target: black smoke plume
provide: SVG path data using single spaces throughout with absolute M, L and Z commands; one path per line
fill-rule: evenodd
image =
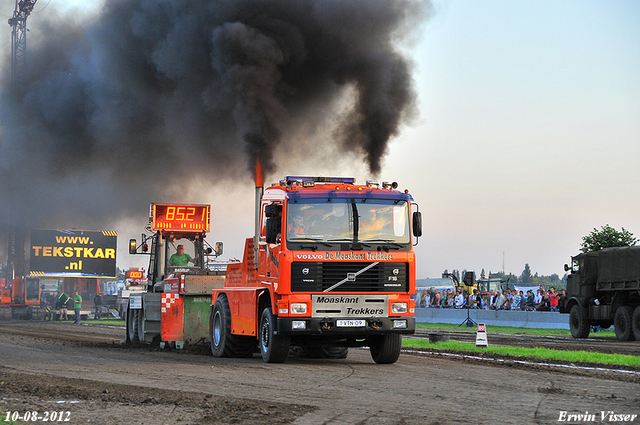
M 309 117 L 327 115 L 348 87 L 351 91 L 346 112 L 341 114 L 332 135 L 336 148 L 364 158 L 373 174 L 378 173 L 389 141 L 410 113 L 415 100 L 410 60 L 398 50 L 429 13 L 430 5 L 422 0 L 237 0 L 229 1 L 107 0 L 98 15 L 83 20 L 74 15 L 52 16 L 38 20 L 38 37 L 29 38 L 28 67 L 19 86 L 12 86 L 7 77 L 2 83 L 2 126 L 0 137 L 0 222 L 42 225 L 55 218 L 70 216 L 98 220 L 107 214 L 123 215 L 146 208 L 150 201 L 166 201 L 168 193 L 177 196 L 192 179 L 214 183 L 224 176 L 242 175 L 252 180 L 255 160 L 259 158 L 267 175 L 276 170 L 273 151 L 282 141 L 284 131 L 308 126 Z

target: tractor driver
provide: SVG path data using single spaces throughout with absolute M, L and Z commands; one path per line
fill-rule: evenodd
M 177 252 L 170 257 L 169 261 L 169 265 L 171 266 L 184 267 L 188 267 L 190 262 L 195 264 L 195 260 L 188 254 L 184 252 L 184 246 L 181 244 L 177 246 Z

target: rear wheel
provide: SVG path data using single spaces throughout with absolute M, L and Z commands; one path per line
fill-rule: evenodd
M 640 342 L 640 306 L 637 306 L 634 311 L 633 313 L 632 320 L 632 326 L 633 334 L 636 340 Z
M 228 357 L 227 353 L 225 352 L 226 344 L 227 329 L 230 328 L 230 311 L 227 299 L 225 295 L 220 295 L 217 300 L 214 306 L 210 321 L 211 345 L 211 350 L 214 357 Z
M 622 306 L 616 310 L 614 318 L 614 328 L 617 339 L 621 341 L 629 341 L 634 339 L 634 333 L 632 327 L 632 320 L 633 312 L 632 307 L 628 306 Z
M 271 308 L 265 308 L 262 313 L 261 316 L 259 332 L 259 347 L 263 360 L 268 363 L 283 363 L 288 357 L 290 345 L 290 338 L 284 335 L 276 334 L 275 329 L 275 318 L 272 313 Z
M 576 304 L 571 308 L 570 313 L 569 320 L 570 330 L 573 338 L 579 338 L 583 339 L 588 337 L 590 331 L 590 327 L 588 319 L 584 316 L 580 306 Z
M 378 364 L 386 364 L 395 363 L 399 357 L 401 349 L 402 336 L 399 334 L 385 334 L 387 335 L 376 336 L 370 346 L 371 355 L 374 361 Z
M 145 314 L 144 309 L 139 309 L 141 310 L 137 310 L 138 318 L 137 324 L 138 334 L 138 339 L 140 343 L 145 343 L 145 331 L 145 321 L 144 323 Z
M 216 301 L 211 317 L 210 322 L 211 350 L 214 357 L 251 357 L 256 347 L 256 338 L 231 334 L 231 316 L 229 303 L 226 294 L 221 294 Z
M 140 342 L 138 335 L 138 314 L 139 310 L 135 309 L 127 309 L 127 331 L 128 339 L 130 343 L 136 344 Z

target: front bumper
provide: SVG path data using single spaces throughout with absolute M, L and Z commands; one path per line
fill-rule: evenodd
M 415 331 L 415 317 L 400 317 L 382 318 L 378 317 L 366 318 L 366 326 L 360 327 L 337 327 L 335 323 L 339 320 L 349 320 L 349 319 L 338 317 L 314 318 L 305 317 L 301 318 L 283 317 L 277 317 L 277 329 L 279 333 L 290 335 L 323 335 L 327 336 L 332 335 L 346 337 L 365 337 L 369 335 L 392 334 L 413 334 Z M 304 321 L 306 325 L 304 329 L 293 329 L 293 322 L 299 322 Z M 394 326 L 396 321 L 406 321 L 406 328 L 398 328 Z

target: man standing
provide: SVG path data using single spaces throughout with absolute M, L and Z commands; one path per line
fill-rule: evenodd
M 522 292 L 521 290 L 519 294 L 518 291 L 514 290 L 513 293 L 513 298 L 511 304 L 511 310 L 520 310 L 521 308 Z
M 74 303 L 75 324 L 80 324 L 80 314 L 82 303 L 82 297 L 77 291 L 75 292 Z
M 101 317 L 102 295 L 98 292 L 95 297 L 94 299 L 95 309 L 95 319 L 97 320 L 101 318 Z
M 455 308 L 459 309 L 463 308 L 464 304 L 464 296 L 462 290 L 463 289 L 458 289 L 458 292 L 456 296 L 455 297 Z
M 548 295 L 549 295 L 550 310 L 552 311 L 556 311 L 558 310 L 558 306 L 559 296 L 556 292 L 554 287 L 551 287 Z
M 494 300 L 494 304 L 490 307 L 495 310 L 499 310 L 502 309 L 503 305 L 505 300 L 503 294 L 502 296 L 501 291 L 497 291 L 497 294 Z
M 56 308 L 59 308 L 60 312 L 60 320 L 68 320 L 68 304 L 67 304 L 70 298 L 68 295 L 63 292 L 62 292 L 60 296 L 59 296 L 56 304 Z

